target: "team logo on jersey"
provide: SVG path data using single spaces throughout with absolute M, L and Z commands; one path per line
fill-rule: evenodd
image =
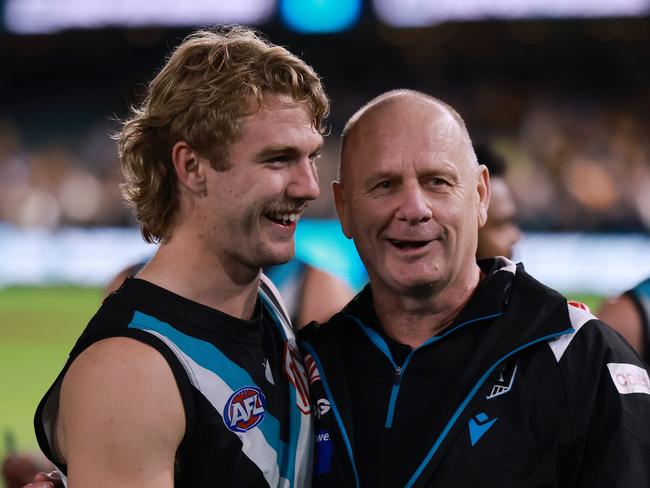
M 309 380 L 309 384 L 311 385 L 315 382 L 321 379 L 316 363 L 311 354 L 307 354 L 304 359 L 305 365 L 307 369 L 307 373 Z
M 498 378 L 492 387 L 491 391 L 486 397 L 488 400 L 508 393 L 512 388 L 516 374 L 518 363 L 515 361 L 504 364 Z
M 224 422 L 227 428 L 233 432 L 238 433 L 247 432 L 259 424 L 263 419 L 265 415 L 265 406 L 266 400 L 264 395 L 260 389 L 253 386 L 250 386 L 241 388 L 233 393 L 227 401 L 224 408 L 223 417 Z
M 287 341 L 285 344 L 284 355 L 284 365 L 285 373 L 289 381 L 296 388 L 296 402 L 298 407 L 303 414 L 309 415 L 311 410 L 309 398 L 307 373 L 297 348 L 294 342 Z

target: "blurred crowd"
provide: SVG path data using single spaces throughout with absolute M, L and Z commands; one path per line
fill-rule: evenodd
M 274 41 L 299 53 L 320 73 L 332 102 L 331 133 L 319 164 L 321 198 L 309 207 L 309 217 L 334 217 L 328 184 L 335 177 L 339 134 L 345 121 L 358 107 L 383 91 L 403 87 L 433 94 L 456 107 L 466 121 L 473 141 L 490 147 L 507 161 L 507 177 L 515 194 L 524 230 L 644 232 L 650 227 L 650 126 L 646 111 L 650 104 L 650 68 L 646 60 L 650 42 L 650 28 L 645 18 L 612 20 L 448 23 L 424 29 L 394 29 L 371 20 L 346 34 L 326 36 L 298 36 L 270 23 L 262 28 Z M 0 222 L 29 227 L 133 225 L 130 211 L 123 206 L 118 187 L 120 176 L 115 144 L 109 135 L 120 126 L 115 120 L 127 115 L 129 105 L 138 102 L 151 73 L 158 69 L 162 57 L 187 34 L 186 30 L 142 29 L 73 31 L 49 36 L 12 36 L 0 33 L 0 55 L 6 74 L 0 77 Z
M 518 206 L 521 223 L 524 229 L 550 231 L 577 230 L 589 231 L 642 232 L 650 226 L 650 123 L 625 106 L 607 107 L 596 102 L 584 103 L 572 99 L 566 102 L 536 98 L 522 111 L 517 130 L 509 134 L 499 134 L 486 141 L 507 163 L 507 178 L 513 189 Z M 54 229 L 64 226 L 121 226 L 134 224 L 131 213 L 123 204 L 119 191 L 120 173 L 115 142 L 109 137 L 113 128 L 107 119 L 100 119 L 84 133 L 70 133 L 69 137 L 34 143 L 31 134 L 23 132 L 7 117 L 0 119 L 0 221 L 18 226 Z M 334 217 L 328 182 L 336 177 L 337 137 L 330 137 L 319 165 L 322 198 L 308 209 L 311 217 Z
M 63 140 L 36 146 L 27 143 L 24 135 L 10 119 L 0 120 L 0 221 L 23 227 L 37 227 L 52 229 L 68 225 L 88 226 L 101 225 L 123 225 L 131 223 L 130 211 L 123 206 L 119 190 L 120 175 L 115 144 L 110 138 L 107 131 L 97 128 L 79 136 L 80 140 L 77 148 Z
M 584 105 L 574 102 L 555 105 L 541 102 L 533 104 L 523 121 L 519 138 L 511 147 L 512 153 L 508 159 L 518 162 L 511 167 L 510 179 L 518 200 L 522 219 L 528 228 L 543 230 L 641 231 L 650 227 L 650 127 L 647 121 L 620 107 L 608 109 L 595 103 Z

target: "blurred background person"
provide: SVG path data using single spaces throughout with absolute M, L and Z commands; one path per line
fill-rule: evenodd
M 2 462 L 1 472 L 2 474 L 2 480 L 7 488 L 19 488 L 32 481 L 37 473 L 51 472 L 55 466 L 43 455 L 39 452 L 14 454 L 8 455 Z
M 604 302 L 597 313 L 598 317 L 613 327 L 627 340 L 646 363 L 650 365 L 650 277 L 618 296 L 609 299 Z
M 312 321 L 325 322 L 335 313 L 342 309 L 355 294 L 348 284 L 331 273 L 309 265 L 302 261 L 295 259 L 289 263 L 266 268 L 262 271 L 270 278 L 279 290 L 293 324 L 295 328 L 299 328 Z
M 517 223 L 517 208 L 510 188 L 505 178 L 506 166 L 504 160 L 490 149 L 487 145 L 482 144 L 475 147 L 476 156 L 480 164 L 486 165 L 490 175 L 491 191 L 487 222 L 483 227 L 479 229 L 477 256 L 478 260 L 499 256 L 512 258 L 515 244 L 521 239 L 522 233 Z

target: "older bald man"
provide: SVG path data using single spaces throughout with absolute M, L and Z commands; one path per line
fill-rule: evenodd
M 350 119 L 343 133 L 339 182 L 333 184 L 336 203 L 344 232 L 353 239 L 369 274 L 370 284 L 342 311 L 321 327 L 309 326 L 302 337 L 310 378 L 317 433 L 314 486 L 559 487 L 650 487 L 650 382 L 647 371 L 625 342 L 579 304 L 573 304 L 529 276 L 522 266 L 503 258 L 475 262 L 478 229 L 485 224 L 490 192 L 488 170 L 478 163 L 461 116 L 440 100 L 412 91 L 394 91 L 373 100 Z

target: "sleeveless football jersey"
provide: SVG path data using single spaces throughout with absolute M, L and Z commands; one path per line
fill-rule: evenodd
M 74 359 L 91 344 L 108 337 L 129 337 L 152 346 L 164 356 L 172 370 L 180 391 L 186 418 L 186 433 L 177 451 L 175 467 L 175 486 L 259 486 L 304 487 L 310 484 L 313 441 L 305 371 L 297 350 L 292 330 L 272 285 L 264 278 L 261 284 L 253 320 L 245 321 L 192 301 L 140 279 L 127 279 L 119 290 L 108 297 L 76 343 L 64 368 L 39 405 L 34 421 L 41 450 L 66 474 L 66 467 L 53 448 L 54 423 L 58 410 L 59 390 L 65 372 Z

